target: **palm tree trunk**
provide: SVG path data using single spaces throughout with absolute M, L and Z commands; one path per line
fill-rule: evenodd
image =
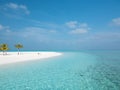
M 18 56 L 20 53 L 20 51 L 18 47 Z
M 3 51 L 3 56 L 4 54 L 4 49 Z

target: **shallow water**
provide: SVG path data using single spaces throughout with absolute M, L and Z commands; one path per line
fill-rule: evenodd
M 17 63 L 5 65 L 1 65 L 0 68 L 0 90 L 120 90 L 120 51 L 87 51 L 81 52 L 83 51 L 79 52 L 63 52 L 63 55 L 61 56 L 56 57 L 38 61 L 40 60 L 25 62 Z

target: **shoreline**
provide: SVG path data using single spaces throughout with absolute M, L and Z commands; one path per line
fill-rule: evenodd
M 39 52 L 35 51 L 37 52 L 20 52 L 20 55 L 18 55 L 18 52 L 7 52 L 7 55 L 3 55 L 1 51 L 0 54 L 0 65 L 8 64 L 13 63 L 22 62 L 27 61 L 40 60 L 47 58 L 50 58 L 62 55 L 62 53 L 54 52 L 41 52 L 43 51 Z

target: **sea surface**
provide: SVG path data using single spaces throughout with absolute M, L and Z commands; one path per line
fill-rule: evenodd
M 0 65 L 0 90 L 120 90 L 120 51 L 104 51 L 100 50 L 102 51 L 93 51 L 65 52 L 60 52 L 64 54 L 63 55 L 56 57 L 54 57 L 47 59 L 33 61 L 29 61 L 18 63 L 8 64 L 4 65 Z

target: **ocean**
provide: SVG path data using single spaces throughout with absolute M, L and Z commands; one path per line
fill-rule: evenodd
M 90 51 L 64 52 L 60 52 L 64 54 L 63 55 L 46 59 L 33 61 L 29 61 L 16 63 L 11 64 L 3 65 L 0 66 L 0 90 L 120 90 L 120 51 L 113 51 L 107 50 L 109 51 L 102 50 L 96 51 L 98 50 L 95 51 Z

